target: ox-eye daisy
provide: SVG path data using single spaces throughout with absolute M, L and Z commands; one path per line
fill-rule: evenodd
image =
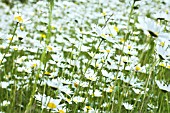
M 140 17 L 138 18 L 139 24 L 136 24 L 136 25 L 138 28 L 143 30 L 146 35 L 149 35 L 153 37 L 162 38 L 169 38 L 169 35 L 168 34 L 163 32 L 164 28 L 164 26 L 162 26 L 159 24 L 158 24 L 153 20 L 149 18 Z
M 159 80 L 155 80 L 155 81 L 157 85 L 160 89 L 165 91 L 170 92 L 170 84 L 166 85 L 165 84 L 163 81 L 161 83 Z
M 55 99 L 49 96 L 44 95 L 46 94 L 40 95 L 42 94 L 37 94 L 36 96 L 35 94 L 35 99 L 41 103 L 41 105 L 42 109 L 46 108 L 47 109 L 52 109 L 54 111 L 59 111 L 61 109 L 63 109 L 61 108 L 65 105 L 64 104 L 60 104 L 60 103 L 62 99 L 61 98 L 57 99 Z
M 124 109 L 131 110 L 133 109 L 133 105 L 132 105 L 128 103 L 123 103 L 123 106 L 126 108 Z

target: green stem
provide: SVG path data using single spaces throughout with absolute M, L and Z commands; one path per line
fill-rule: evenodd
M 54 0 L 50 0 L 50 8 L 49 8 L 49 22 L 48 22 L 48 34 L 47 34 L 46 44 L 44 48 L 43 52 L 41 57 L 41 59 L 40 59 L 42 62 L 40 62 L 40 66 L 38 70 L 38 72 L 36 76 L 36 79 L 34 85 L 33 85 L 33 90 L 28 104 L 27 104 L 26 110 L 25 110 L 25 113 L 28 113 L 30 111 L 31 108 L 31 105 L 32 105 L 34 99 L 34 96 L 36 92 L 36 89 L 37 89 L 37 81 L 38 81 L 39 75 L 41 70 L 41 65 L 42 65 L 42 62 L 44 63 L 45 65 L 44 65 L 44 68 L 46 68 L 46 63 L 47 63 L 45 56 L 46 56 L 46 47 L 50 43 L 50 37 L 51 37 L 51 21 L 52 21 L 52 10 L 54 5 Z M 44 69 L 43 74 L 45 72 L 45 69 Z M 45 59 L 45 62 L 43 62 L 44 60 Z
M 48 21 L 49 19 L 48 26 L 48 30 L 46 42 L 47 46 L 50 42 L 51 32 L 51 27 L 52 17 L 52 13 L 54 4 L 54 0 L 50 0 L 49 10 L 49 14 Z
M 147 80 L 145 89 L 144 94 L 143 101 L 142 99 L 142 104 L 140 110 L 140 112 L 142 112 L 143 104 L 144 106 L 144 101 L 146 97 L 146 93 L 148 93 L 146 91 L 149 84 L 150 79 L 153 71 L 154 71 L 154 67 L 156 66 L 157 62 L 155 62 L 152 67 L 150 71 L 149 76 Z
M 95 52 L 92 57 L 88 62 L 83 75 L 85 74 L 92 61 L 97 53 L 98 50 L 103 40 L 104 39 L 102 39 L 99 44 Z
M 124 40 L 122 51 L 124 50 L 125 44 L 126 42 L 129 38 L 129 33 L 128 35 L 129 31 L 130 21 L 132 14 L 134 8 L 135 0 L 134 0 L 132 5 L 131 8 L 128 19 L 127 31 L 128 31 L 125 36 L 125 42 Z M 116 78 L 117 78 L 119 71 L 122 57 L 122 55 L 121 55 L 118 65 L 117 73 L 116 74 Z M 115 81 L 114 85 L 115 83 L 115 87 L 117 82 L 118 81 Z M 113 98 L 115 95 L 115 91 L 113 94 Z M 112 112 L 113 110 L 113 104 L 111 110 Z M 118 87 L 119 87 L 119 86 L 118 85 Z M 112 95 L 111 96 L 112 98 Z M 121 109 L 121 108 L 120 107 L 120 109 Z
M 1 61 L 0 60 L 0 65 L 1 65 L 5 57 L 9 50 L 11 45 L 16 31 L 19 23 L 18 21 L 15 26 L 14 30 L 12 34 L 12 39 L 11 39 L 7 49 L 6 50 L 6 51 Z

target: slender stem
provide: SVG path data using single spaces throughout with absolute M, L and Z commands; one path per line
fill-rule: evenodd
M 105 28 L 108 22 L 114 14 L 112 13 L 109 17 L 105 22 L 104 26 L 101 28 L 104 29 Z
M 1 65 L 5 57 L 9 50 L 11 45 L 16 31 L 19 23 L 18 21 L 15 26 L 14 30 L 12 34 L 12 39 L 11 39 L 7 49 L 0 63 L 0 65 Z
M 147 88 L 149 84 L 150 79 L 153 71 L 154 71 L 154 67 L 156 66 L 157 62 L 155 62 L 150 71 L 149 76 L 147 80 L 145 89 L 144 94 L 143 101 L 142 99 L 142 104 L 140 110 L 140 112 L 142 112 L 143 104 L 144 106 L 144 101 L 146 97 L 146 94 Z
M 103 40 L 104 39 L 102 39 L 99 44 L 95 52 L 92 57 L 88 62 L 83 75 L 85 74 L 87 70 L 95 56 Z
M 48 32 L 46 41 L 45 45 L 46 44 L 44 48 L 43 52 L 41 56 L 41 59 L 40 59 L 42 62 L 40 62 L 40 66 L 38 70 L 38 73 L 37 73 L 35 82 L 33 86 L 33 91 L 30 98 L 29 103 L 28 103 L 26 108 L 25 113 L 28 113 L 30 111 L 32 103 L 33 103 L 35 92 L 36 94 L 37 84 L 37 83 L 41 69 L 41 66 L 43 61 L 45 60 L 44 64 L 45 64 L 44 67 L 43 75 L 45 72 L 45 70 L 47 61 L 46 60 L 47 60 L 45 56 L 46 56 L 46 46 L 50 43 L 51 31 L 51 27 L 52 15 L 52 11 L 54 4 L 54 0 L 50 0 L 49 13 L 49 17 L 48 28 Z
M 128 36 L 129 31 L 130 21 L 133 10 L 135 2 L 134 0 L 133 3 L 131 7 L 131 8 L 128 19 L 127 31 L 128 31 L 125 36 L 125 41 L 123 43 L 122 52 L 124 50 L 125 44 L 128 39 L 129 39 L 129 34 Z M 122 56 L 121 54 L 120 59 L 118 65 L 117 73 L 116 74 L 116 78 L 117 78 L 119 71 L 122 57 Z M 112 105 L 111 112 L 113 110 L 113 106 Z M 115 87 L 117 82 L 115 81 L 114 85 L 115 83 Z M 113 98 L 115 94 L 114 92 L 113 96 Z M 121 108 L 120 107 L 120 109 L 121 109 Z
M 169 93 L 166 93 L 166 97 L 167 101 L 166 99 L 167 105 L 168 113 L 170 113 L 169 107 L 168 94 Z
M 50 0 L 49 10 L 49 14 L 48 21 L 49 19 L 48 24 L 48 30 L 46 42 L 47 46 L 50 42 L 51 33 L 51 29 L 52 17 L 52 13 L 54 4 L 54 0 Z

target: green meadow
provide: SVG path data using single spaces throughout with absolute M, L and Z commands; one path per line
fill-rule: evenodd
M 0 0 L 0 113 L 170 113 L 170 0 L 24 0 Z

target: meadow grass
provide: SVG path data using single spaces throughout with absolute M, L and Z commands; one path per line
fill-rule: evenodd
M 165 0 L 160 1 L 156 0 L 151 1 L 145 0 L 91 0 L 87 2 L 86 0 L 71 0 L 59 1 L 52 0 L 35 2 L 32 0 L 25 4 L 15 1 L 13 7 L 11 7 L 1 2 L 0 7 L 1 14 L 0 23 L 0 75 L 0 113 L 50 113 L 54 112 L 59 113 L 122 113 L 170 113 L 170 38 L 169 34 L 170 30 L 170 14 L 168 10 L 170 6 L 170 2 Z

